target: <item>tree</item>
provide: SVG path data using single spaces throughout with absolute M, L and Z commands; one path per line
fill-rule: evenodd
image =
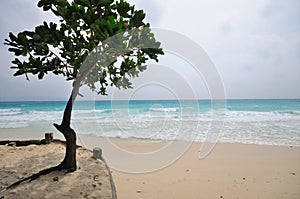
M 10 46 L 9 51 L 14 53 L 16 57 L 12 62 L 14 64 L 11 68 L 16 70 L 14 76 L 25 75 L 27 80 L 29 79 L 28 74 L 37 75 L 38 79 L 43 79 L 44 75 L 51 72 L 57 75 L 62 75 L 66 77 L 66 80 L 74 82 L 71 94 L 65 108 L 61 124 L 54 124 L 57 130 L 63 134 L 66 140 L 66 151 L 64 159 L 55 169 L 71 172 L 76 170 L 76 133 L 71 127 L 71 115 L 74 102 L 79 92 L 80 85 L 86 85 L 99 94 L 106 95 L 108 86 L 115 86 L 119 88 L 131 88 L 131 79 L 137 76 L 146 69 L 146 61 L 153 59 L 158 61 L 158 55 L 162 55 L 163 51 L 156 39 L 151 31 L 149 23 L 144 23 L 145 13 L 141 10 L 136 10 L 135 7 L 123 0 L 115 2 L 112 0 L 74 0 L 70 2 L 67 0 L 40 0 L 37 5 L 45 11 L 52 11 L 59 19 L 59 23 L 49 22 L 44 22 L 32 31 L 24 31 L 17 34 L 9 33 L 9 39 L 5 39 L 5 44 Z

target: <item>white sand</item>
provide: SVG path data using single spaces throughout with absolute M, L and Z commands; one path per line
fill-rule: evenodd
M 155 198 L 159 199 L 168 198 L 178 199 L 185 198 L 191 199 L 208 198 L 247 198 L 251 199 L 255 198 L 268 199 L 281 198 L 300 199 L 300 147 L 280 147 L 232 144 L 217 144 L 215 148 L 207 158 L 200 160 L 197 155 L 201 143 L 194 143 L 188 151 L 179 159 L 170 166 L 155 172 L 144 174 L 132 174 L 115 171 L 113 173 L 118 192 L 119 199 L 132 199 L 139 198 L 148 199 Z M 132 142 L 129 147 L 133 147 Z
M 188 198 L 186 199 L 213 198 L 247 198 L 251 199 L 255 198 L 268 199 L 281 198 L 300 199 L 300 147 L 280 146 L 247 145 L 243 144 L 217 144 L 213 150 L 205 159 L 198 159 L 198 152 L 202 143 L 193 143 L 183 156 L 177 159 L 169 166 L 150 173 L 137 174 L 124 172 L 120 172 L 126 165 L 130 165 L 135 169 L 156 165 L 165 162 L 173 155 L 171 150 L 167 153 L 161 153 L 156 157 L 152 159 L 157 162 L 153 163 L 149 160 L 130 162 L 121 155 L 117 160 L 106 157 L 110 165 L 114 167 L 113 176 L 115 181 L 119 199 L 151 199 L 155 198 L 160 199 L 170 198 L 177 199 Z M 129 139 L 125 140 L 119 139 L 109 139 L 114 146 L 122 150 L 143 156 L 149 154 L 165 149 L 171 143 L 157 141 Z M 105 148 L 106 145 L 102 138 L 97 138 L 93 136 L 80 136 L 84 144 L 90 147 L 102 145 L 104 156 L 114 155 L 111 151 L 111 147 Z M 176 146 L 180 147 L 183 142 L 176 142 Z
M 74 172 L 65 174 L 64 172 L 55 171 L 50 173 L 30 182 L 25 182 L 0 194 L 6 196 L 3 198 L 86 198 L 112 198 L 112 193 L 108 171 L 102 161 L 92 158 L 92 153 L 84 149 L 80 148 L 77 151 L 78 170 Z M 52 143 L 48 145 L 32 146 L 18 147 L 0 146 L 0 190 L 17 181 L 38 172 L 40 170 L 54 166 L 60 163 L 64 156 L 65 146 L 61 144 L 56 144 Z

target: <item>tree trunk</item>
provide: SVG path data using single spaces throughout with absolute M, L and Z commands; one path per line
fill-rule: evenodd
M 86 78 L 90 71 L 95 67 L 97 62 L 96 61 L 93 65 L 92 63 L 90 67 L 85 66 L 81 72 L 73 83 L 73 87 L 71 95 L 68 101 L 65 109 L 64 112 L 62 123 L 60 125 L 56 124 L 54 124 L 57 130 L 61 132 L 64 136 L 66 140 L 66 151 L 64 160 L 57 166 L 57 169 L 61 170 L 65 170 L 69 172 L 73 172 L 77 169 L 76 162 L 76 134 L 74 130 L 70 127 L 72 108 L 73 108 L 73 104 L 79 92 L 80 85 L 82 81 Z
M 66 140 L 66 151 L 64 159 L 57 167 L 60 170 L 65 170 L 69 172 L 73 172 L 77 169 L 76 158 L 76 134 L 74 130 L 70 127 L 72 108 L 73 108 L 73 104 L 77 95 L 79 91 L 79 84 L 75 83 L 70 97 L 65 108 L 62 122 L 60 125 L 56 124 L 54 124 L 57 130 L 61 132 L 64 136 Z
M 58 165 L 58 169 L 61 170 L 65 170 L 69 172 L 72 172 L 76 170 L 77 169 L 76 158 L 76 134 L 74 130 L 68 126 L 69 127 L 64 127 L 60 125 L 54 124 L 54 125 L 64 136 L 66 140 L 66 150 L 64 160 Z

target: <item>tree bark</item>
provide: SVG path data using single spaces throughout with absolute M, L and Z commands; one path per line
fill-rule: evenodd
M 54 125 L 64 136 L 66 140 L 66 149 L 65 156 L 63 160 L 58 166 L 57 168 L 60 170 L 65 170 L 69 172 L 72 172 L 76 170 L 77 169 L 76 158 L 76 135 L 75 131 L 71 128 L 69 127 L 65 127 L 60 125 L 54 124 Z
M 80 85 L 76 82 L 74 82 L 73 89 L 70 97 L 65 108 L 63 117 L 62 122 L 60 125 L 54 123 L 53 125 L 55 126 L 57 130 L 61 132 L 64 136 L 66 140 L 66 149 L 65 156 L 63 160 L 57 167 L 59 170 L 65 170 L 69 172 L 73 172 L 77 169 L 76 156 L 76 134 L 74 130 L 70 127 L 71 121 L 71 116 L 73 105 L 75 99 L 78 94 Z

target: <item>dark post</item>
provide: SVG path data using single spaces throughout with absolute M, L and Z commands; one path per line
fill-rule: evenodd
M 101 159 L 102 161 L 102 149 L 99 147 L 97 147 L 93 149 L 93 157 L 96 159 Z
M 45 133 L 45 142 L 46 144 L 50 144 L 53 140 L 53 133 Z

